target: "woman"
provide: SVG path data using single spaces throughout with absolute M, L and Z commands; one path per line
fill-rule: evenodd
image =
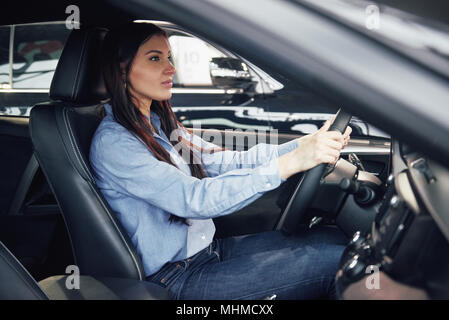
M 166 33 L 156 26 L 142 23 L 126 25 L 109 32 L 104 41 L 104 78 L 111 100 L 105 107 L 106 115 L 95 133 L 91 147 L 90 158 L 99 188 L 125 228 L 141 257 L 148 280 L 167 288 L 173 299 L 261 299 L 274 293 L 278 299 L 306 299 L 334 297 L 333 281 L 346 239 L 334 228 L 321 228 L 288 238 L 276 231 L 252 235 L 214 240 L 215 227 L 212 218 L 232 213 L 246 206 L 268 191 L 276 188 L 290 176 L 320 164 L 337 161 L 342 148 L 349 138 L 350 130 L 344 133 L 327 132 L 330 123 L 326 123 L 318 132 L 278 146 L 259 144 L 245 152 L 234 152 L 220 149 L 192 134 L 177 121 L 169 103 L 175 69 L 170 60 L 170 48 Z

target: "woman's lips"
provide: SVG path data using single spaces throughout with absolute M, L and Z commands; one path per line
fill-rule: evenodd
M 165 81 L 161 83 L 162 85 L 163 86 L 169 88 L 171 88 L 173 84 L 172 81 L 173 80 L 169 80 Z

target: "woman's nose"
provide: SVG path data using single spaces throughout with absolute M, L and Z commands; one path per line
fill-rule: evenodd
M 170 62 L 169 60 L 168 65 L 165 71 L 166 74 L 174 74 L 176 73 L 176 69 L 171 61 Z

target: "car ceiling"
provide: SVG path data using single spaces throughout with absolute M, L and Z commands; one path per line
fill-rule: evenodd
M 431 20 L 438 21 L 449 25 L 449 2 L 446 0 L 429 0 L 425 1 L 421 0 L 409 0 L 405 1 L 401 0 L 376 0 L 372 2 L 386 5 L 412 14 L 418 16 Z
M 0 10 L 0 21 L 2 25 L 61 20 L 66 18 L 65 8 L 69 5 L 76 5 L 80 8 L 82 23 L 86 25 L 94 25 L 107 26 L 136 18 L 133 15 L 115 7 L 112 1 L 104 0 L 60 0 L 56 1 L 48 0 L 33 1 L 27 0 L 8 1 L 7 9 Z M 396 0 L 376 0 L 372 2 L 386 5 L 429 19 L 442 22 L 449 25 L 449 2 L 446 0 L 431 0 L 427 1 L 417 0 L 410 0 L 406 1 Z M 108 7 L 108 15 L 100 14 Z M 160 20 L 159 16 L 155 14 L 152 20 Z
M 79 7 L 80 11 L 80 18 L 82 26 L 97 26 L 108 27 L 115 24 L 119 24 L 136 18 L 132 14 L 117 8 L 112 4 L 105 0 L 65 0 L 51 1 L 47 0 L 31 1 L 18 0 L 9 2 L 6 10 L 0 10 L 0 25 L 18 24 L 51 21 L 63 21 L 70 15 L 65 12 L 68 5 L 75 5 Z M 160 20 L 156 15 L 152 20 Z

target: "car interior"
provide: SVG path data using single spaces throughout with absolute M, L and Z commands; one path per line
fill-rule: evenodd
M 106 299 L 161 300 L 170 299 L 166 290 L 145 280 L 145 275 L 140 258 L 129 237 L 97 187 L 88 156 L 92 137 L 102 118 L 103 106 L 108 100 L 100 68 L 102 41 L 110 26 L 143 18 L 122 9 L 116 2 L 100 1 L 94 5 L 81 1 L 81 28 L 68 31 L 48 92 L 36 90 L 32 96 L 22 95 L 15 100 L 7 88 L 0 92 L 0 107 L 20 104 L 33 106 L 28 116 L 0 114 L 0 179 L 0 299 L 41 300 L 53 299 L 74 300 Z M 337 286 L 342 299 L 376 298 L 406 298 L 443 299 L 449 297 L 449 271 L 448 241 L 439 221 L 447 219 L 446 210 L 436 207 L 442 205 L 447 185 L 447 169 L 394 138 L 359 134 L 353 137 L 335 166 L 321 166 L 290 178 L 277 189 L 269 192 L 249 206 L 230 215 L 214 219 L 218 238 L 279 229 L 287 234 L 325 224 L 341 229 L 348 238 L 348 245 L 340 262 L 341 268 L 337 276 Z M 30 5 L 25 11 L 15 17 L 1 13 L 1 26 L 63 20 L 66 16 L 67 1 L 63 1 L 51 10 L 45 10 L 37 4 Z M 382 276 L 390 278 L 390 287 L 376 291 L 366 289 L 364 280 L 371 275 L 372 266 L 380 268 Z M 333 106 L 331 111 L 339 113 L 332 129 L 343 131 L 349 125 L 358 131 L 357 123 L 344 108 Z M 65 267 L 76 265 L 80 273 L 80 290 L 71 290 L 69 284 L 73 279 Z M 205 126 L 200 129 L 193 128 L 196 134 L 213 136 L 218 130 Z M 280 134 L 278 144 L 302 136 L 306 132 L 294 134 Z M 248 140 L 234 139 L 234 149 L 248 149 Z M 189 116 L 187 110 L 174 104 L 177 117 Z M 154 21 L 169 20 L 154 13 Z M 246 106 L 238 98 L 233 106 Z M 219 134 L 225 135 L 225 126 L 218 129 Z M 278 78 L 268 67 L 263 70 Z M 271 97 L 264 97 L 262 103 L 269 103 Z M 98 10 L 102 10 L 105 14 L 98 16 Z

